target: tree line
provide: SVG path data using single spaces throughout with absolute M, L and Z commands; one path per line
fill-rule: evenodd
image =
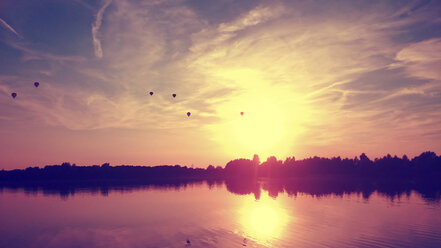
M 256 154 L 253 159 L 237 159 L 229 161 L 225 167 L 210 165 L 206 168 L 193 168 L 185 166 L 175 165 L 147 166 L 132 166 L 128 165 L 112 166 L 108 163 L 90 166 L 79 166 L 66 162 L 59 165 L 48 165 L 42 168 L 38 167 L 29 167 L 25 169 L 5 170 L 0 170 L 0 182 L 61 181 L 59 182 L 78 181 L 153 181 L 195 179 L 206 179 L 253 180 L 259 178 L 275 178 L 279 179 L 302 178 L 326 178 L 342 180 L 369 180 L 373 182 L 380 181 L 433 182 L 441 181 L 441 156 L 437 156 L 434 152 L 427 151 L 411 159 L 406 156 L 400 157 L 389 155 L 371 160 L 363 153 L 359 157 L 349 158 L 331 157 L 333 158 L 313 157 L 297 160 L 293 157 L 289 157 L 282 161 L 273 156 L 269 157 L 266 161 L 261 162 Z

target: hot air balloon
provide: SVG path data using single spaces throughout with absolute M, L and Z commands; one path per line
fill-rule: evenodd
M 245 115 L 244 114 L 244 112 L 240 112 L 241 116 Z
M 152 96 L 154 93 L 153 92 L 149 92 L 150 95 Z
M 37 87 L 39 86 L 39 82 L 34 82 L 34 86 Z
M 12 93 L 11 94 L 12 98 L 14 98 L 15 99 L 17 95 L 18 94 L 14 92 Z
M 173 98 L 177 97 L 176 96 L 176 94 L 172 94 Z
M 187 116 L 190 117 L 191 113 L 189 112 L 187 112 Z

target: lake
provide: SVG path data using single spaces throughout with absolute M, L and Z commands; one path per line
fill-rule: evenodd
M 53 190 L 34 188 L 0 188 L 0 247 L 135 247 L 324 247 L 441 247 L 441 207 L 439 198 L 428 198 L 415 191 L 397 194 L 387 194 L 374 191 L 367 195 L 359 192 L 317 193 L 287 192 L 283 189 L 269 194 L 261 182 L 258 193 L 244 192 L 234 193 L 223 183 L 208 184 L 204 182 L 170 186 L 125 187 L 121 186 Z

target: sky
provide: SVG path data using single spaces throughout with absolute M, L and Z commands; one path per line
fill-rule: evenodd
M 102 163 L 144 165 L 177 164 L 204 168 L 210 164 L 223 166 L 233 158 L 250 158 L 257 153 L 263 161 L 272 154 L 281 160 L 290 155 L 300 159 L 312 156 L 331 156 L 354 157 L 364 152 L 371 158 L 392 154 L 414 156 L 428 150 L 441 154 L 441 1 L 349 1 L 215 0 L 101 0 L 94 1 L 78 0 L 1 0 L 0 6 L 0 169 L 25 168 L 69 161 L 78 165 L 89 165 Z M 33 84 L 37 81 L 41 84 L 37 89 Z M 14 100 L 11 96 L 12 92 L 18 93 Z

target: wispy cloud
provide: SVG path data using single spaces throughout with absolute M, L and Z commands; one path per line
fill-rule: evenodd
M 8 44 L 12 47 L 22 52 L 23 53 L 22 57 L 23 61 L 41 60 L 52 61 L 59 63 L 62 62 L 69 62 L 67 61 L 75 62 L 84 61 L 85 59 L 84 57 L 78 56 L 71 56 L 59 55 L 41 51 L 33 49 L 18 43 L 13 43 L 9 42 Z
M 7 22 L 0 18 L 0 26 L 2 26 L 8 30 L 13 33 L 17 36 L 21 38 L 23 37 L 15 30 L 15 29 L 10 26 Z
M 403 67 L 409 75 L 414 77 L 430 79 L 434 79 L 441 82 L 441 53 L 435 51 L 441 51 L 441 38 L 434 38 L 432 39 L 426 40 L 408 45 L 398 52 L 395 58 L 397 62 L 391 65 L 391 68 L 396 68 Z
M 92 11 L 95 11 L 94 7 L 90 4 L 82 0 L 74 0 L 74 3 L 75 1 L 78 5 L 79 4 L 84 7 Z
M 97 12 L 95 21 L 92 25 L 92 36 L 95 56 L 98 58 L 102 58 L 103 56 L 103 52 L 101 44 L 101 40 L 98 38 L 99 30 L 102 24 L 102 19 L 105 11 L 107 7 L 111 4 L 112 0 L 105 0 L 105 2 L 98 12 Z

